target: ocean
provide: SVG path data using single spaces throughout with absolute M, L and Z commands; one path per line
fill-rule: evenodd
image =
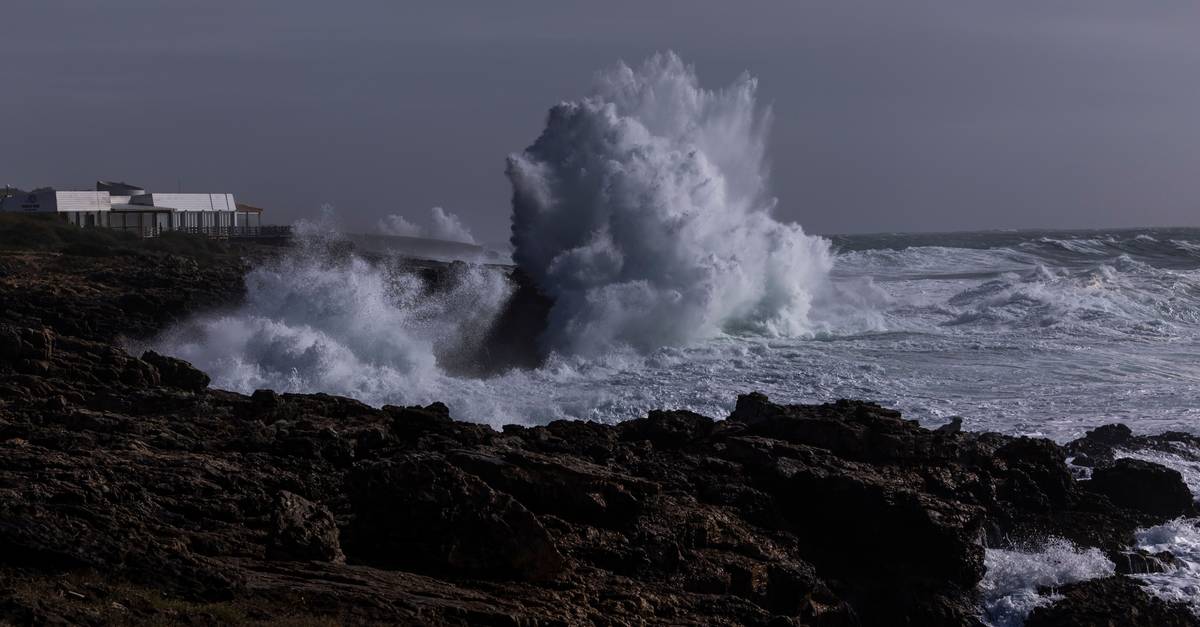
M 447 289 L 431 290 L 398 262 L 370 263 L 359 257 L 334 261 L 322 254 L 322 241 L 344 237 L 323 222 L 298 224 L 299 245 L 283 260 L 257 268 L 247 276 L 247 302 L 236 311 L 208 312 L 158 338 L 156 348 L 197 363 L 222 387 L 247 392 L 257 388 L 343 394 L 377 405 L 445 402 L 457 418 L 493 424 L 536 424 L 558 419 L 621 421 L 657 408 L 688 409 L 717 418 L 727 415 L 741 392 L 760 391 L 785 404 L 866 398 L 934 427 L 960 415 L 966 428 L 1069 440 L 1102 423 L 1122 421 L 1138 432 L 1194 431 L 1200 348 L 1200 229 L 1163 229 L 887 234 L 817 237 L 785 219 L 771 190 L 768 152 L 771 112 L 757 103 L 757 81 L 747 73 L 722 89 L 707 89 L 677 54 L 653 55 L 636 68 L 621 64 L 597 74 L 591 95 L 552 106 L 542 132 L 526 149 L 508 156 L 506 173 L 511 183 L 511 259 L 532 284 L 554 302 L 539 337 L 521 338 L 547 358 L 543 367 L 480 378 L 465 366 L 507 304 L 514 287 L 496 267 L 470 265 Z
M 439 351 L 476 335 L 508 293 L 495 270 L 477 269 L 451 294 L 424 303 L 416 281 L 359 260 L 333 267 L 314 260 L 256 269 L 248 278 L 250 298 L 242 310 L 205 316 L 164 337 L 157 347 L 193 361 L 213 375 L 216 386 L 247 392 L 256 388 L 346 394 L 376 405 L 446 402 L 455 416 L 499 426 L 506 423 L 537 424 L 560 418 L 612 422 L 638 417 L 655 408 L 687 409 L 719 418 L 729 414 L 738 394 L 758 390 L 783 403 L 812 403 L 847 398 L 872 400 L 932 427 L 961 415 L 965 428 L 1070 440 L 1099 425 L 1123 421 L 1137 432 L 1198 431 L 1197 393 L 1200 389 L 1200 229 L 1081 230 L 833 236 L 828 283 L 812 301 L 808 331 L 792 336 L 731 330 L 682 345 L 664 346 L 645 352 L 616 349 L 598 354 L 553 355 L 544 367 L 483 378 L 457 375 L 439 368 Z

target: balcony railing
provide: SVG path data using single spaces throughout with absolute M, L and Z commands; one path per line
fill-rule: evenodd
M 232 239 L 243 238 L 266 239 L 286 239 L 292 237 L 292 230 L 290 226 L 281 226 L 270 225 L 266 226 L 228 226 L 163 228 L 155 226 L 118 226 L 106 227 L 114 230 L 135 233 L 144 238 L 157 237 L 163 233 L 171 231 L 203 236 L 216 239 Z

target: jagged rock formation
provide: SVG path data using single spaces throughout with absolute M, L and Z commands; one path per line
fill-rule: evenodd
M 1121 627 L 1133 625 L 1142 625 L 1158 627 L 1189 627 L 1197 624 L 1196 616 L 1186 609 L 1146 595 L 1134 581 L 1121 577 L 1109 577 L 1066 586 L 1054 591 L 1063 598 L 1055 604 L 1034 609 L 1025 623 L 1026 627 L 1098 627 L 1102 626 Z
M 542 427 L 494 429 L 453 420 L 445 406 L 372 408 L 349 398 L 259 392 L 248 396 L 206 388 L 207 377 L 180 360 L 150 353 L 135 357 L 58 313 L 66 295 L 39 301 L 55 311 L 40 318 L 38 306 L 11 302 L 23 280 L 9 273 L 0 284 L 5 301 L 0 329 L 0 622 L 47 623 L 303 621 L 309 623 L 523 624 L 958 625 L 978 623 L 976 586 L 984 573 L 984 547 L 1053 535 L 1102 550 L 1124 564 L 1134 529 L 1195 511 L 1179 474 L 1151 463 L 1116 460 L 1111 451 L 1132 436 L 1112 426 L 1065 448 L 1045 440 L 924 428 L 881 406 L 852 401 L 812 406 L 775 404 L 760 394 L 743 395 L 726 421 L 682 411 L 660 411 L 617 425 L 559 421 Z M 1148 616 L 1195 625 L 1188 611 L 1153 600 L 1123 577 L 1070 588 L 1062 601 L 1031 616 L 1047 626 Z M 1077 480 L 1065 462 L 1068 450 L 1097 466 L 1092 480 Z M 1139 568 L 1171 559 L 1140 555 Z M 102 292 L 103 303 L 123 296 Z

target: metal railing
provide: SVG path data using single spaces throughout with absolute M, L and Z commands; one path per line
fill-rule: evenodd
M 257 239 L 286 239 L 292 237 L 292 230 L 290 226 L 281 226 L 269 225 L 267 226 L 229 226 L 183 227 L 167 228 L 156 226 L 122 226 L 100 227 L 96 228 L 110 228 L 114 230 L 134 233 L 143 238 L 152 238 L 168 232 L 178 232 L 218 239 L 252 238 Z
M 266 226 L 217 226 L 195 227 L 178 227 L 172 230 L 215 238 L 287 238 L 292 236 L 292 230 L 290 226 L 279 226 L 270 225 Z

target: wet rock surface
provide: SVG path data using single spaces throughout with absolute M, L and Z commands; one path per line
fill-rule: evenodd
M 1149 462 L 1130 463 L 1113 453 L 1135 436 L 1114 427 L 1062 448 L 1050 441 L 948 429 L 928 430 L 877 404 L 852 401 L 818 405 L 780 405 L 759 394 L 743 395 L 726 421 L 683 411 L 659 411 L 616 425 L 558 421 L 539 427 L 492 428 L 455 421 L 446 406 L 373 408 L 348 398 L 259 391 L 249 396 L 212 389 L 187 362 L 151 353 L 136 357 L 111 343 L 117 328 L 63 319 L 65 311 L 97 312 L 137 291 L 94 294 L 83 287 L 21 303 L 23 277 L 9 272 L 0 289 L 0 623 L 266 623 L 507 624 L 978 625 L 977 585 L 984 573 L 984 548 L 1059 536 L 1103 551 L 1132 573 L 1169 563 L 1170 556 L 1130 556 L 1134 530 L 1190 511 L 1179 475 Z M 1187 624 L 1188 615 L 1148 597 L 1127 577 L 1063 588 L 1063 600 L 1034 613 L 1029 624 Z M 1077 480 L 1065 461 L 1084 454 L 1094 466 L 1092 480 Z M 199 300 L 217 306 L 229 293 L 224 286 Z M 1128 483 L 1143 482 L 1150 494 L 1131 495 Z M 150 330 L 167 318 L 146 317 L 137 323 Z
M 1200 623 L 1196 616 L 1185 606 L 1152 597 L 1133 581 L 1122 577 L 1110 577 L 1068 585 L 1053 591 L 1062 599 L 1051 605 L 1034 609 L 1025 623 L 1026 627 L 1120 627 L 1132 625 L 1143 625 L 1161 627 L 1192 627 Z
M 1104 495 L 1116 504 L 1153 516 L 1177 517 L 1195 514 L 1196 507 L 1191 493 L 1185 484 L 1180 473 L 1156 463 L 1134 459 L 1122 458 L 1095 470 L 1090 481 L 1086 484 L 1088 489 Z

